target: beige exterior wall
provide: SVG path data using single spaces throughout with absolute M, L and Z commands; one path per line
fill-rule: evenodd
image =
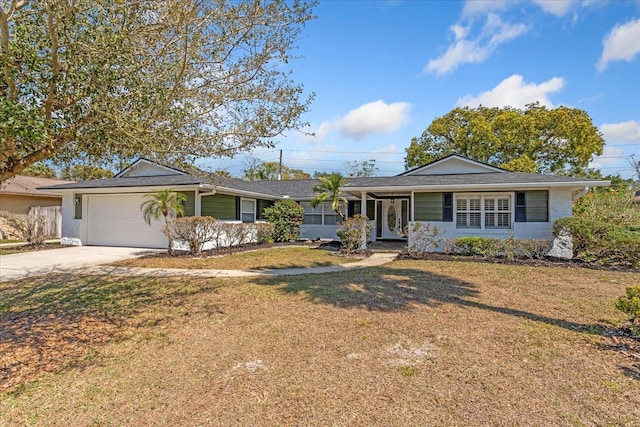
M 62 197 L 40 197 L 21 195 L 14 195 L 0 194 L 0 211 L 7 211 L 13 213 L 28 214 L 31 207 L 40 206 L 46 207 L 47 206 L 61 206 L 62 202 Z

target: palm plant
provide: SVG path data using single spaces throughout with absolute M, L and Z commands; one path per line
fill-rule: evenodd
M 185 194 L 175 192 L 169 189 L 163 189 L 144 196 L 146 200 L 140 206 L 145 221 L 149 226 L 152 220 L 159 220 L 162 216 L 165 222 L 164 231 L 168 238 L 168 252 L 173 255 L 173 242 L 172 235 L 168 227 L 170 219 L 184 215 L 184 202 L 188 199 Z
M 313 190 L 316 195 L 311 202 L 312 207 L 315 207 L 324 202 L 330 200 L 333 211 L 337 213 L 340 218 L 344 220 L 345 216 L 341 210 L 341 204 L 348 202 L 342 195 L 341 188 L 346 186 L 346 179 L 340 174 L 335 172 L 328 175 L 319 177 L 320 183 L 314 186 Z

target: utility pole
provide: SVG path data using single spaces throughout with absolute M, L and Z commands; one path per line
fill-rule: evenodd
M 282 171 L 283 165 L 283 161 L 282 157 L 283 157 L 282 149 L 280 149 L 279 162 L 278 179 L 279 180 L 281 180 Z

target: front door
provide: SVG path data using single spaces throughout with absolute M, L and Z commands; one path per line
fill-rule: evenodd
M 403 238 L 401 235 L 402 229 L 408 224 L 409 200 L 407 199 L 384 199 L 377 202 L 380 204 L 379 214 L 381 214 L 381 221 L 377 221 L 381 228 L 382 232 L 380 237 L 383 239 L 399 239 Z

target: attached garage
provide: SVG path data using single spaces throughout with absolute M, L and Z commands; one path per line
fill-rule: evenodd
M 150 226 L 144 221 L 140 206 L 145 200 L 144 194 L 124 194 L 112 195 L 86 195 L 87 235 L 85 244 L 99 246 L 112 246 L 158 248 L 166 248 L 168 243 L 166 237 L 162 232 L 163 221 L 152 221 Z

